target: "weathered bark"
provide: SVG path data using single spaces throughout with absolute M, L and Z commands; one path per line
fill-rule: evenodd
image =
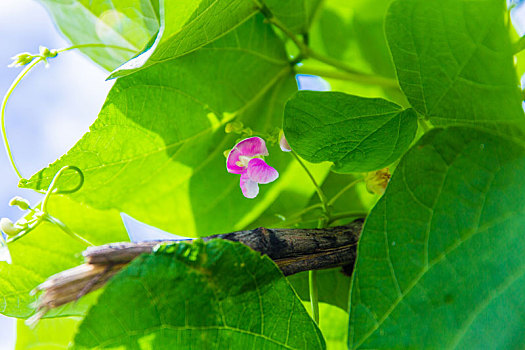
M 322 229 L 275 229 L 259 228 L 252 230 L 235 232 L 210 236 L 203 238 L 206 242 L 212 239 L 221 239 L 243 243 L 254 250 L 267 255 L 278 265 L 285 275 L 289 275 L 308 270 L 345 266 L 345 272 L 351 271 L 356 258 L 356 247 L 362 227 L 363 220 L 357 220 L 345 226 L 341 226 Z M 38 302 L 37 319 L 50 309 L 55 308 L 75 300 L 90 292 L 100 288 L 114 275 L 135 258 L 143 253 L 151 253 L 155 246 L 161 243 L 173 243 L 178 241 L 148 241 L 136 243 L 124 242 L 88 248 L 83 254 L 85 259 L 85 264 L 75 267 L 52 276 L 46 281 L 37 287 L 36 291 L 44 291 Z

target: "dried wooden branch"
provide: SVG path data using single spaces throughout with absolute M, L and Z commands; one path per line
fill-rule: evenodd
M 345 266 L 345 272 L 351 271 L 356 255 L 356 247 L 362 227 L 363 220 L 357 220 L 347 225 L 322 229 L 274 229 L 260 228 L 210 236 L 203 238 L 206 242 L 212 239 L 221 239 L 243 243 L 254 250 L 267 255 L 278 265 L 285 275 L 289 275 L 308 270 Z M 103 287 L 108 280 L 136 257 L 145 253 L 151 253 L 155 246 L 161 243 L 172 243 L 178 241 L 149 241 L 136 243 L 124 242 L 88 248 L 83 254 L 85 259 L 84 264 L 52 276 L 36 288 L 35 292 L 43 292 L 38 302 L 37 313 L 30 322 L 36 321 L 49 310 L 76 300 L 90 292 Z

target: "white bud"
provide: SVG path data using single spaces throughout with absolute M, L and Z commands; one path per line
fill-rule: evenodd
M 22 228 L 14 224 L 10 219 L 6 218 L 1 218 L 0 221 L 0 230 L 9 236 L 13 236 L 17 235 L 21 230 L 22 232 Z

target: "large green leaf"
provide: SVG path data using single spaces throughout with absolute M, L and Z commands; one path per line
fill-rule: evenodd
M 182 349 L 323 349 L 325 345 L 321 333 L 312 320 L 280 271 L 269 258 L 251 250 L 242 244 L 218 240 L 205 243 L 198 241 L 192 244 L 184 243 L 168 246 L 153 255 L 146 255 L 133 261 L 127 268 L 112 279 L 79 328 L 75 341 L 75 348 L 116 347 L 151 349 L 167 348 Z
M 40 320 L 36 326 L 32 327 L 26 326 L 23 320 L 18 320 L 16 328 L 16 345 L 15 350 L 45 350 L 68 349 L 69 345 L 72 341 L 81 319 L 77 317 L 60 317 L 62 318 L 44 319 Z
M 58 27 L 73 44 L 101 44 L 119 46 L 124 49 L 112 48 L 84 48 L 80 50 L 86 54 L 94 61 L 106 69 L 112 70 L 128 60 L 136 53 L 140 52 L 146 44 L 157 32 L 159 28 L 159 15 L 158 0 L 70 0 L 66 1 L 60 0 L 40 0 L 50 13 Z
M 8 245 L 12 256 L 13 264 L 9 265 L 0 261 L 0 313 L 9 316 L 24 318 L 31 316 L 35 308 L 31 305 L 38 298 L 29 294 L 37 285 L 45 281 L 49 276 L 82 263 L 81 252 L 87 247 L 63 232 L 57 226 L 44 222 L 26 236 Z M 74 231 L 94 244 L 101 244 L 118 241 L 127 241 L 128 237 L 118 212 L 97 210 L 75 202 L 63 196 L 53 196 L 49 202 L 49 213 L 58 218 Z M 81 303 L 72 309 L 66 307 L 53 314 L 77 314 L 86 308 Z
M 406 154 L 397 168 L 385 193 L 367 219 L 358 248 L 358 259 L 352 285 L 349 343 L 351 348 L 383 349 L 402 348 L 448 349 L 459 348 L 507 349 L 521 347 L 525 341 L 524 326 L 525 300 L 522 295 L 525 288 L 525 187 L 522 180 L 525 175 L 525 149 L 514 142 L 473 129 L 457 128 L 436 129 L 427 134 Z
M 428 116 L 434 125 L 473 124 L 506 133 L 519 134 L 523 131 L 525 120 L 521 106 L 521 100 L 516 72 L 513 66 L 512 50 L 507 29 L 504 24 L 505 8 L 505 0 L 431 0 L 427 1 L 411 0 L 396 0 L 391 5 L 386 20 L 386 34 L 394 60 L 400 84 L 409 101 L 418 112 Z
M 308 176 L 291 162 L 292 157 L 278 150 L 278 146 L 270 146 L 267 161 L 281 173 L 281 178 L 272 184 L 262 187 L 258 199 L 246 200 L 239 189 L 239 176 L 226 173 L 223 152 L 235 145 L 236 137 L 224 132 L 224 125 L 235 118 L 259 133 L 271 132 L 280 125 L 285 101 L 296 88 L 282 43 L 260 15 L 247 22 L 233 33 L 189 55 L 162 63 L 120 79 L 115 83 L 97 120 L 86 135 L 64 157 L 31 178 L 25 186 L 36 188 L 45 188 L 57 170 L 66 164 L 73 164 L 81 168 L 85 176 L 85 185 L 71 197 L 99 208 L 114 208 L 127 213 L 139 220 L 182 235 L 204 235 L 229 231 L 245 226 L 257 218 L 277 197 L 289 177 L 301 182 Z M 65 175 L 64 182 L 66 187 L 68 180 Z
M 349 95 L 337 92 L 323 92 L 301 91 L 288 101 L 285 109 L 284 130 L 288 141 L 294 150 L 305 159 L 312 162 L 330 161 L 335 163 L 334 170 L 338 172 L 360 172 L 376 170 L 386 166 L 398 159 L 408 148 L 413 140 L 417 130 L 417 115 L 412 109 L 403 109 L 397 105 L 382 99 L 372 99 Z
M 120 67 L 110 77 L 116 77 L 123 76 L 144 68 L 185 55 L 215 40 L 231 31 L 257 13 L 259 9 L 255 1 L 237 0 L 191 0 L 161 1 L 161 28 L 155 42 L 143 53 Z

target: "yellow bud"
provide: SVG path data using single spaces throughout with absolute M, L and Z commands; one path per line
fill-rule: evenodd
M 365 176 L 364 181 L 365 181 L 367 190 L 371 193 L 381 195 L 384 193 L 390 179 L 391 175 L 388 168 L 384 168 L 379 170 L 367 173 Z

